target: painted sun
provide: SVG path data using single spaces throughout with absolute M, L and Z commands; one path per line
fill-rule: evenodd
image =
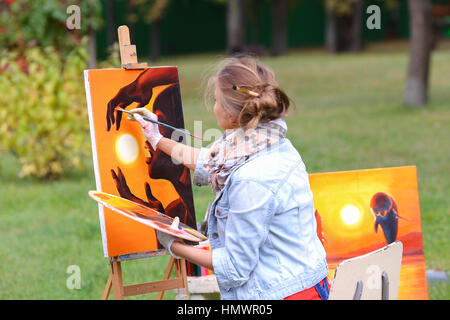
M 133 135 L 129 134 L 124 134 L 117 137 L 116 144 L 115 148 L 118 158 L 122 163 L 126 164 L 130 164 L 134 162 L 137 158 L 139 154 L 139 148 L 137 140 Z
M 353 205 L 345 205 L 347 206 L 343 207 L 340 213 L 341 217 L 343 221 L 346 225 L 354 225 L 360 221 L 361 213 L 358 207 L 357 207 Z

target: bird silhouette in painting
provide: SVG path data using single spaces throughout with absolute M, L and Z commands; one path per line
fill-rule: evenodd
M 398 218 L 406 220 L 406 219 L 400 216 L 399 217 L 397 204 L 393 198 L 387 194 L 382 192 L 377 192 L 372 198 L 370 204 L 370 208 L 375 217 L 375 232 L 377 233 L 378 229 L 378 225 L 380 225 L 383 231 L 387 244 L 389 244 L 395 241 L 397 236 L 398 228 Z

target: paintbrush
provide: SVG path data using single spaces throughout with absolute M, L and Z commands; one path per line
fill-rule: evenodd
M 188 134 L 191 136 L 200 140 L 202 140 L 204 139 L 191 133 L 185 129 L 177 128 L 164 123 L 150 118 L 146 116 L 141 115 L 142 118 L 147 121 L 164 126 L 171 129 L 176 131 L 180 131 Z M 119 107 L 116 107 L 117 110 L 124 112 L 133 116 L 134 114 L 134 113 Z

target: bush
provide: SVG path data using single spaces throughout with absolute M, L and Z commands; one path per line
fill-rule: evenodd
M 28 48 L 23 56 L 13 52 L 2 52 L 0 60 L 0 133 L 0 149 L 11 151 L 19 160 L 22 166 L 19 176 L 23 177 L 30 175 L 45 179 L 59 178 L 68 168 L 81 168 L 83 156 L 88 155 L 90 150 L 89 135 L 89 126 L 84 88 L 83 71 L 86 67 L 88 54 L 84 46 L 79 46 L 63 58 L 59 52 L 52 47 L 41 48 L 37 47 Z

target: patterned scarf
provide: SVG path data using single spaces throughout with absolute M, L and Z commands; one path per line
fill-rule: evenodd
M 232 129 L 227 129 L 222 136 L 213 144 L 205 161 L 204 167 L 210 174 L 209 183 L 216 194 L 222 190 L 228 177 L 235 167 L 247 160 L 249 156 L 260 151 L 277 142 L 286 136 L 287 128 L 285 120 L 280 118 L 267 122 L 258 124 L 254 129 L 250 129 L 246 131 L 242 128 Z

